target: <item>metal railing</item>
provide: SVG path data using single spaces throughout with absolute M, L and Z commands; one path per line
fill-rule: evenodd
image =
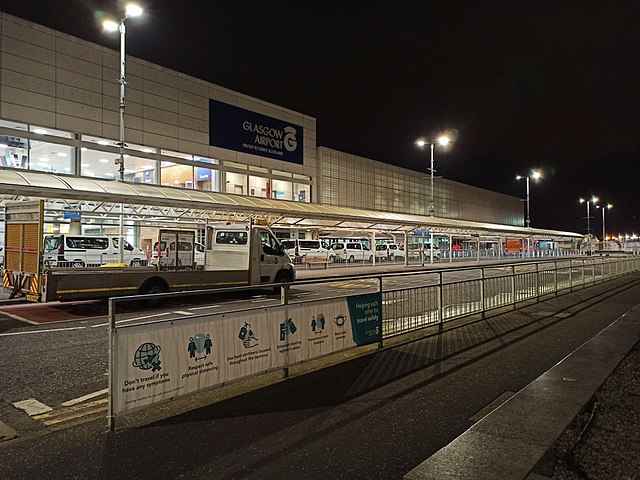
M 246 304 L 238 309 L 194 314 L 190 319 L 165 317 L 151 320 L 132 319 L 133 323 L 119 325 L 116 319 L 118 307 L 127 303 L 143 300 L 157 300 L 188 296 L 206 296 L 211 299 L 212 291 L 176 292 L 144 296 L 118 297 L 109 299 L 109 392 L 109 429 L 114 430 L 117 410 L 112 399 L 116 388 L 121 388 L 122 373 L 119 384 L 115 381 L 122 355 L 117 352 L 116 339 L 127 337 L 127 329 L 150 328 L 138 341 L 139 331 L 129 335 L 130 342 L 137 346 L 133 366 L 146 371 L 152 367 L 160 371 L 160 361 L 153 363 L 150 359 L 156 359 L 161 348 L 150 342 L 148 332 L 158 332 L 160 326 L 179 329 L 187 321 L 195 327 L 200 322 L 226 321 L 220 317 L 237 318 L 253 322 L 254 315 L 263 315 L 271 309 L 289 305 L 302 318 L 309 318 L 314 309 L 300 313 L 307 303 L 330 302 L 355 296 L 375 298 L 377 322 L 381 322 L 381 337 L 377 326 L 375 342 L 382 346 L 385 339 L 429 327 L 441 327 L 448 321 L 505 307 L 516 307 L 519 302 L 536 301 L 542 297 L 597 283 L 640 270 L 640 256 L 623 258 L 592 258 L 520 263 L 507 265 L 501 264 L 429 271 L 366 275 L 296 282 L 295 286 L 303 286 L 315 284 L 322 285 L 322 299 L 296 298 L 289 302 L 290 284 L 280 284 L 280 299 L 273 298 L 266 304 L 247 308 Z M 218 289 L 217 293 L 255 290 L 256 286 Z M 143 381 L 168 382 L 172 379 L 155 380 L 159 374 L 147 378 L 148 373 L 144 373 Z M 284 367 L 278 365 L 266 370 L 261 367 L 260 372 L 282 369 L 288 374 L 289 362 Z M 217 366 L 211 360 L 209 369 L 225 367 L 224 357 Z M 340 282 L 352 292 L 331 287 Z M 275 323 L 266 329 L 276 327 L 281 320 L 275 316 Z M 192 331 L 183 332 L 181 337 L 188 338 Z M 142 350 L 153 349 L 149 355 L 144 356 Z M 140 399 L 140 408 L 146 406 L 144 397 Z M 341 349 L 362 348 L 356 344 Z M 298 363 L 317 357 L 301 358 Z M 167 352 L 173 347 L 162 344 Z M 131 358 L 126 358 L 125 365 L 131 364 Z M 175 359 L 174 371 L 179 370 Z M 119 398 L 119 406 L 125 400 Z M 251 352 L 244 352 L 243 358 Z
M 596 258 L 550 261 L 502 266 L 456 268 L 456 272 L 468 272 L 473 278 L 448 282 L 446 275 L 451 272 L 442 271 L 425 275 L 437 278 L 424 286 L 386 290 L 384 286 L 386 276 L 381 277 L 383 308 L 383 339 L 389 337 L 444 323 L 451 320 L 517 304 L 578 287 L 584 287 L 635 271 L 640 270 L 640 257 L 624 258 Z

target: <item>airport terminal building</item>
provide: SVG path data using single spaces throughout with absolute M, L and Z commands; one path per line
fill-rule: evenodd
M 340 206 L 384 212 L 425 215 L 430 193 L 427 174 L 410 170 L 317 145 L 316 118 L 293 111 L 133 57 L 126 57 L 125 182 L 198 190 L 281 201 Z M 0 35 L 1 62 L 0 67 L 0 168 L 32 171 L 118 181 L 119 135 L 120 121 L 119 52 L 109 49 L 1 12 Z M 437 217 L 523 227 L 523 205 L 518 198 L 447 180 L 437 178 L 434 191 Z

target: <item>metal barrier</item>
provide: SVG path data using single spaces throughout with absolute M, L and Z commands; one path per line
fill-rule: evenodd
M 367 275 L 297 282 L 296 286 L 322 284 L 324 295 L 322 299 L 289 301 L 289 284 L 280 284 L 280 299 L 274 298 L 271 304 L 237 310 L 195 315 L 189 318 L 170 318 L 128 325 L 115 323 L 117 307 L 128 302 L 212 294 L 211 290 L 113 298 L 109 299 L 110 345 L 109 349 L 110 381 L 109 426 L 115 428 L 116 411 L 126 413 L 126 396 L 141 389 L 135 409 L 150 405 L 155 397 L 169 398 L 255 374 L 276 370 L 288 371 L 288 366 L 335 352 L 374 343 L 383 344 L 384 339 L 433 326 L 442 328 L 445 322 L 509 306 L 516 307 L 518 303 L 538 300 L 542 297 L 608 280 L 640 269 L 640 257 L 622 258 L 594 258 L 555 260 L 420 272 L 391 273 L 371 276 Z M 160 356 L 161 347 L 185 356 L 188 342 L 192 365 L 182 360 L 172 363 Z M 218 358 L 206 356 L 219 346 L 220 338 L 235 345 L 236 351 Z M 332 291 L 331 284 L 346 281 L 349 287 L 359 286 L 354 294 Z M 224 369 L 261 361 L 254 371 L 246 369 L 228 375 Z M 253 290 L 257 287 L 216 289 L 216 293 Z M 179 382 L 192 376 L 199 378 L 195 386 L 185 386 Z M 278 331 L 280 343 L 273 343 L 273 333 Z M 114 393 L 121 409 L 117 411 L 113 405 Z M 154 343 L 153 338 L 165 334 L 161 343 Z M 208 349 L 200 358 L 195 353 Z M 222 337 L 214 337 L 215 332 L 221 332 Z M 277 356 L 277 363 L 267 357 Z
M 594 258 L 547 261 L 506 266 L 466 267 L 455 271 L 477 272 L 477 278 L 452 282 L 443 281 L 443 272 L 431 274 L 438 275 L 437 284 L 406 289 L 382 290 L 383 308 L 383 339 L 446 322 L 455 319 L 517 304 L 560 292 L 605 281 L 640 269 L 640 257 L 627 258 Z M 381 283 L 384 287 L 384 279 L 393 275 L 381 276 Z

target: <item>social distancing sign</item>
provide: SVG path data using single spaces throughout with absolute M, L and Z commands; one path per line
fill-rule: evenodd
M 382 341 L 381 294 L 375 293 L 357 296 L 225 314 L 220 314 L 171 322 L 121 327 L 115 330 L 111 389 L 113 414 L 123 413 L 179 396 L 188 394 L 234 380 L 262 373 L 354 347 Z

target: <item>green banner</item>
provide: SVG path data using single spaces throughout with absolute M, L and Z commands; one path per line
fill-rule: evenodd
M 380 292 L 371 294 L 360 295 L 347 298 L 354 341 L 356 345 L 360 346 L 382 341 L 382 318 L 381 305 L 382 301 Z

